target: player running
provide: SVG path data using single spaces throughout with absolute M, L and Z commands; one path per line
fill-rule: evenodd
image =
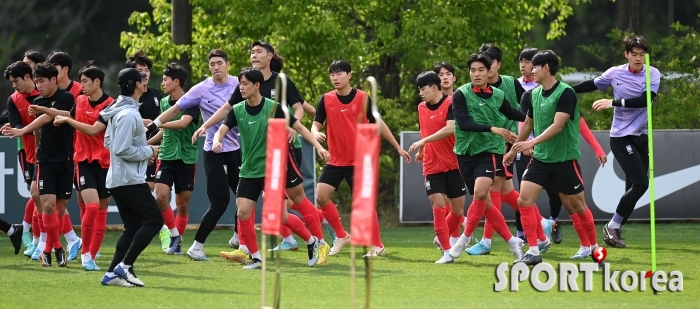
M 156 171 L 155 184 L 156 199 L 163 215 L 165 224 L 170 231 L 171 239 L 166 254 L 182 255 L 181 242 L 188 222 L 189 212 L 189 201 L 194 188 L 199 150 L 197 144 L 190 141 L 197 128 L 197 123 L 200 117 L 200 110 L 196 105 L 174 116 L 171 121 L 164 123 L 160 126 L 160 132 L 154 137 L 149 140 L 149 144 L 161 143 L 158 166 Z M 165 112 L 177 103 L 179 99 L 183 97 L 185 93 L 182 87 L 188 75 L 187 70 L 175 63 L 170 63 L 163 72 L 162 88 L 167 96 L 161 100 L 160 105 L 161 112 Z M 173 184 L 175 188 L 177 212 L 177 219 L 175 219 L 170 203 L 170 193 Z
M 448 253 L 451 248 L 450 231 L 458 230 L 463 216 L 466 188 L 459 172 L 456 156 L 452 153 L 455 143 L 454 132 L 455 128 L 452 107 L 452 97 L 442 92 L 441 86 L 443 82 L 438 74 L 432 71 L 421 73 L 417 78 L 415 83 L 424 101 L 418 105 L 419 125 L 422 139 L 411 145 L 408 152 L 419 151 L 416 155 L 416 162 L 423 162 L 423 172 L 426 191 L 432 206 L 434 218 L 434 229 L 443 254 L 436 264 L 454 263 L 454 259 Z M 446 215 L 446 207 L 450 207 L 450 215 Z M 445 206 L 449 199 L 449 206 Z
M 625 192 L 622 196 L 612 219 L 603 228 L 605 243 L 610 246 L 624 249 L 626 245 L 621 237 L 621 228 L 632 214 L 636 204 L 648 189 L 649 180 L 648 176 L 649 158 L 647 123 L 647 111 L 645 70 L 650 69 L 651 89 L 651 98 L 654 99 L 659 91 L 661 75 L 657 68 L 644 66 L 645 56 L 649 48 L 648 42 L 641 36 L 628 36 L 623 40 L 624 54 L 629 63 L 610 68 L 597 78 L 577 84 L 573 88 L 578 94 L 598 90 L 605 91 L 612 86 L 614 99 L 601 99 L 593 103 L 593 109 L 597 111 L 614 107 L 614 113 L 610 133 L 610 145 L 612 153 L 625 174 L 626 180 Z
M 252 258 L 243 269 L 255 269 L 261 267 L 261 257 L 257 244 L 256 232 L 254 228 L 254 219 L 250 212 L 255 212 L 255 206 L 258 198 L 264 188 L 267 126 L 269 116 L 274 113 L 274 118 L 285 118 L 281 105 L 270 99 L 262 97 L 259 90 L 264 78 L 262 71 L 252 68 L 243 69 L 238 77 L 240 81 L 239 88 L 241 95 L 246 100 L 234 105 L 224 123 L 215 135 L 213 143 L 213 151 L 222 151 L 222 139 L 231 128 L 238 127 L 241 140 L 241 155 L 242 161 L 237 199 L 241 237 L 244 241 L 241 246 L 245 245 Z M 310 234 L 299 218 L 295 216 L 288 216 L 285 209 L 283 216 L 284 224 L 304 240 L 308 248 L 309 266 L 313 266 L 319 261 L 319 238 Z M 312 135 L 294 116 L 290 115 L 289 124 L 317 149 L 319 155 L 328 161 L 330 154 L 315 140 Z M 287 194 L 293 201 L 306 198 L 302 190 L 297 190 L 302 186 L 287 178 Z M 287 164 L 293 164 L 291 158 Z M 293 165 L 288 168 L 294 169 Z
M 536 229 L 538 225 L 538 212 L 535 200 L 545 186 L 553 180 L 557 183 L 560 191 L 566 195 L 568 202 L 575 212 L 574 216 L 585 216 L 586 208 L 583 183 L 578 162 L 580 155 L 579 143 L 580 123 L 575 93 L 570 86 L 556 79 L 559 61 L 557 55 L 551 50 L 537 52 L 533 59 L 533 73 L 540 87 L 535 88 L 524 97 L 522 102 L 528 112 L 523 128 L 514 146 L 503 158 L 503 164 L 511 164 L 517 153 L 534 149 L 532 160 L 523 176 L 519 206 L 522 221 L 529 248 L 525 255 L 517 262 L 532 266 L 543 261 L 539 249 Z M 589 241 L 595 240 L 595 228 L 592 219 L 581 222 Z M 533 130 L 536 137 L 526 142 Z

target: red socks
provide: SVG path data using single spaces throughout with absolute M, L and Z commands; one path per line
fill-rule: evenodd
M 97 215 L 99 211 L 99 203 L 91 203 L 86 205 L 85 204 L 85 209 L 81 223 L 82 250 L 82 254 L 91 253 L 91 244 L 93 239 L 94 233 L 94 228 Z
M 39 228 L 40 233 L 45 233 L 46 231 L 43 220 L 43 213 L 37 213 L 37 220 Z
M 332 201 L 326 205 L 321 207 L 321 209 L 325 218 L 329 223 L 334 230 L 338 238 L 343 238 L 347 237 L 347 233 L 345 229 L 344 229 L 340 220 L 339 214 L 336 207 Z
M 372 241 L 374 246 L 383 248 L 384 246 L 381 240 L 380 229 L 378 219 L 378 215 L 376 211 L 376 210 L 372 213 L 374 213 L 374 225 Z
M 447 250 L 451 248 L 449 240 L 449 229 L 446 218 L 445 219 L 446 208 L 437 207 L 433 207 L 434 225 L 434 230 L 439 242 L 441 245 L 443 250 Z
M 239 229 L 240 234 L 238 238 L 241 238 L 241 245 L 244 245 L 243 239 L 245 240 L 245 244 L 247 247 L 250 254 L 254 254 L 259 252 L 259 248 L 258 248 L 256 232 L 254 226 L 254 219 L 252 216 L 246 220 L 240 220 Z
M 513 190 L 508 193 L 500 197 L 501 201 L 504 202 L 512 207 L 515 211 L 519 211 L 518 202 L 517 202 L 520 195 L 518 191 L 514 190 Z
M 78 206 L 79 204 L 80 217 L 80 221 L 81 223 L 84 222 L 83 219 L 84 216 L 86 211 L 86 207 L 87 207 L 85 203 L 80 203 L 79 201 Z M 79 191 L 78 194 L 80 194 Z
M 472 236 L 474 231 L 478 225 L 480 220 L 484 213 L 486 206 L 486 201 L 482 200 L 473 200 L 467 212 L 467 224 L 464 233 L 464 235 L 468 236 Z
M 542 226 L 538 220 L 537 212 L 535 204 L 528 206 L 520 207 L 521 221 L 525 235 L 527 240 L 528 246 L 533 247 L 538 246 L 537 230 L 537 226 Z
M 314 208 L 316 209 L 318 216 L 320 224 L 321 223 L 323 223 L 324 219 L 325 221 L 325 218 L 322 211 L 320 210 L 322 209 L 316 208 L 314 205 Z
M 311 234 L 316 237 L 320 240 L 324 238 L 323 232 L 321 228 L 321 223 L 318 216 L 318 212 L 316 207 L 307 199 L 309 198 L 304 198 L 296 207 L 298 211 L 302 214 L 304 221 L 303 223 Z
M 39 223 L 39 216 L 37 215 L 36 208 L 35 209 L 32 216 L 32 233 L 34 237 L 40 237 L 41 230 L 43 230 Z
M 62 216 L 61 227 L 61 234 L 66 234 L 72 231 L 73 231 L 73 227 L 70 216 L 68 213 L 66 213 Z
M 282 238 L 292 236 L 292 232 L 291 229 L 283 225 L 282 228 Z
M 61 249 L 62 247 L 59 236 L 60 234 L 60 224 L 59 219 L 55 211 L 52 215 L 43 214 L 44 229 L 45 228 L 47 234 L 46 245 L 44 249 L 44 254 L 50 254 L 53 249 Z
M 458 216 L 451 212 L 447 215 L 446 220 L 450 233 L 450 237 L 459 237 L 460 235 L 460 226 L 464 219 L 464 218 L 463 214 Z
M 164 222 L 168 229 L 171 229 L 175 228 L 175 219 L 173 211 L 171 207 L 169 207 L 164 211 L 162 211 Z
M 246 243 L 244 239 L 241 235 L 241 223 L 240 219 L 237 219 L 237 223 L 239 231 L 239 246 L 245 246 L 246 244 Z M 254 229 L 255 219 L 255 211 L 254 209 L 251 213 L 251 221 Z M 256 244 L 256 249 L 257 247 L 257 242 Z
M 594 219 L 592 213 L 586 205 L 586 210 L 584 214 L 579 216 L 581 216 L 581 223 L 582 229 L 587 233 L 589 243 L 592 245 L 597 243 L 597 237 L 595 229 Z
M 93 258 L 94 259 L 100 248 L 104 238 L 106 227 L 106 222 L 108 211 L 107 209 L 103 210 L 98 210 L 98 211 L 94 221 L 93 238 L 90 245 L 90 252 Z
M 175 221 L 176 221 L 175 224 L 174 224 L 177 229 L 178 232 L 181 236 L 184 235 L 188 222 L 188 216 L 182 216 L 178 215 Z
M 582 246 L 590 246 L 586 232 L 581 226 L 581 215 L 575 213 L 570 215 L 571 220 L 572 218 L 574 228 L 580 240 L 581 247 Z
M 26 204 L 25 209 L 23 221 L 28 223 L 32 223 L 34 211 L 35 211 L 35 204 L 32 198 L 29 198 Z
M 284 226 L 288 227 L 288 228 L 306 242 L 311 238 L 311 233 L 307 229 L 301 219 L 294 215 L 288 215 L 285 223 L 284 221 Z M 252 254 L 252 249 L 251 252 Z
M 534 208 L 535 216 L 536 219 L 538 224 L 537 223 L 536 229 L 537 239 L 541 241 L 545 241 L 546 240 L 546 236 L 544 232 L 544 230 L 542 226 L 541 221 L 543 218 L 540 213 L 538 208 L 535 204 Z
M 495 207 L 500 213 L 501 207 L 501 197 L 500 192 L 498 192 L 490 191 L 490 195 L 492 202 L 493 207 Z M 491 224 L 491 223 L 487 218 L 485 222 L 484 229 L 483 237 L 487 239 L 492 239 L 494 228 Z
M 505 221 L 504 217 L 499 209 L 495 207 L 490 208 L 485 210 L 484 214 L 486 218 L 490 223 L 493 228 L 491 234 L 492 234 L 494 229 L 505 241 L 509 240 L 513 237 Z M 495 193 L 499 194 L 498 192 Z

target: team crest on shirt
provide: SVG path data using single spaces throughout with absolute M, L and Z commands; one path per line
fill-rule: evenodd
M 431 187 L 430 180 L 427 180 L 425 183 L 426 190 L 431 190 Z
M 39 189 L 43 189 L 43 180 L 40 180 L 38 186 Z
M 80 176 L 79 180 L 80 184 L 81 185 L 85 185 L 85 178 L 84 176 Z
M 159 106 L 159 102 L 157 98 L 155 97 L 154 96 L 154 101 L 156 106 Z
M 270 99 L 275 100 L 276 98 L 276 89 L 271 89 L 270 94 L 271 98 L 270 96 Z

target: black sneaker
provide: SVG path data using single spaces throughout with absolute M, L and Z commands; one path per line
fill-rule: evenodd
M 58 248 L 60 249 L 55 249 L 55 254 L 57 263 L 59 267 L 65 267 L 67 264 L 67 259 L 65 250 L 62 248 Z
M 22 244 L 22 240 L 23 226 L 20 224 L 15 224 L 14 226 L 13 224 L 14 231 L 15 232 L 11 235 L 9 237 L 14 248 L 14 253 L 16 256 L 19 252 L 21 248 Z
M 307 245 L 308 255 L 308 265 L 311 267 L 315 266 L 319 259 L 319 240 L 314 236 L 312 236 L 312 240 L 315 241 L 311 244 Z
M 252 258 L 251 262 L 244 266 L 243 269 L 248 270 L 258 269 L 261 268 L 262 264 L 262 261 L 256 258 Z
M 45 253 L 43 252 L 39 254 L 38 259 L 42 266 L 47 267 L 51 267 L 51 263 L 52 261 L 50 251 L 49 253 Z
M 626 244 L 624 243 L 620 237 L 620 229 L 609 228 L 608 224 L 606 224 L 603 228 L 604 236 L 603 241 L 609 246 L 619 248 L 625 248 Z
M 554 224 L 552 229 L 551 236 L 553 243 L 558 244 L 562 243 L 563 237 L 558 221 L 555 221 L 555 224 Z
M 528 252 L 524 255 L 522 259 L 516 262 L 517 263 L 523 263 L 529 266 L 532 266 L 538 264 L 542 262 L 542 258 L 541 255 L 536 255 L 538 256 L 533 255 Z
M 527 244 L 527 241 L 526 236 L 522 235 L 524 236 L 520 236 L 517 238 L 521 238 L 519 239 L 523 240 L 524 243 Z

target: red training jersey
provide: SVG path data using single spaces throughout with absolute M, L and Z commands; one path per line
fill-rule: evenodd
M 76 100 L 82 93 L 82 86 L 79 82 L 73 81 L 72 81 L 69 87 L 69 89 L 65 89 L 65 90 L 70 92 Z
M 327 163 L 333 166 L 353 166 L 355 159 L 355 148 L 358 119 L 363 116 L 362 123 L 368 123 L 366 115 L 364 115 L 364 101 L 367 97 L 366 93 L 358 89 L 356 94 L 352 101 L 348 104 L 341 103 L 335 90 L 324 94 L 323 100 L 326 113 L 327 133 L 327 137 L 328 149 L 331 154 L 331 159 Z
M 74 162 L 81 162 L 85 161 L 89 162 L 96 161 L 104 168 L 109 168 L 110 162 L 110 156 L 109 152 L 104 146 L 104 140 L 105 130 L 95 136 L 92 136 L 76 131 L 74 139 Z M 96 122 L 99 117 L 101 111 L 114 101 L 111 97 L 106 96 L 106 99 L 95 106 L 91 106 L 88 95 L 81 95 L 76 98 L 75 113 L 75 119 L 81 123 L 92 124 Z
M 458 165 L 456 156 L 453 151 L 455 144 L 455 137 L 452 135 L 439 141 L 426 143 L 423 150 L 423 172 L 424 176 L 458 169 Z M 444 100 L 436 110 L 431 110 L 425 102 L 420 103 L 418 107 L 420 133 L 421 139 L 433 134 L 446 126 L 447 116 L 452 106 L 452 96 L 446 96 Z
M 40 95 L 39 91 L 35 89 L 31 93 L 27 94 L 20 93 L 16 91 L 10 96 L 20 114 L 23 126 L 26 126 L 32 123 L 37 117 L 28 113 L 28 108 L 32 103 L 27 100 L 27 97 Z M 21 136 L 25 150 L 27 162 L 34 164 L 36 161 L 36 147 L 34 134 L 28 133 Z

